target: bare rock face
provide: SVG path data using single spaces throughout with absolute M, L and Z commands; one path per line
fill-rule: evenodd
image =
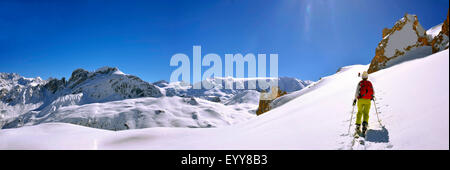
M 276 97 L 271 100 L 265 99 L 261 93 L 261 95 L 258 108 L 256 112 L 257 115 L 260 115 L 270 110 L 270 104 L 273 100 L 282 96 L 288 93 L 284 91 L 283 91 L 278 87 L 273 87 L 273 88 L 277 88 L 278 90 L 274 90 L 272 89 L 272 93 L 274 93 L 276 92 L 276 94 L 271 94 L 271 96 Z M 262 93 L 266 92 L 264 91 L 260 92 Z
M 69 88 L 73 88 L 86 80 L 88 77 L 89 72 L 85 70 L 80 68 L 81 69 L 77 69 L 73 71 L 68 83 L 69 84 Z
M 435 36 L 431 43 L 432 48 L 432 52 L 435 53 L 449 48 L 449 10 L 447 16 L 447 17 L 442 26 L 441 30 L 437 36 Z
M 405 16 L 395 23 L 395 24 L 391 29 L 387 28 L 383 29 L 382 32 L 383 38 L 377 47 L 375 52 L 375 56 L 372 61 L 369 68 L 368 73 L 372 73 L 384 68 L 391 60 L 403 56 L 406 52 L 410 51 L 415 48 L 423 46 L 428 46 L 429 44 L 427 37 L 426 32 L 420 24 L 416 15 L 405 14 Z
M 66 84 L 65 78 L 63 78 L 60 80 L 54 78 L 50 78 L 52 79 L 49 79 L 48 83 L 45 84 L 44 87 L 45 88 L 50 92 L 53 94 L 57 93 L 56 92 L 64 89 Z

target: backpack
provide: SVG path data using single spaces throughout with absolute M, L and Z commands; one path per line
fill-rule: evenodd
M 359 94 L 358 98 L 370 99 L 370 100 L 372 99 L 374 94 L 373 87 L 370 81 L 364 80 L 363 80 L 359 83 L 360 91 L 359 89 Z

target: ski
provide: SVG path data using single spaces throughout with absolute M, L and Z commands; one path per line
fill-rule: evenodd
M 367 130 L 363 133 L 362 131 L 360 135 L 361 137 L 361 139 L 359 141 L 360 145 L 362 145 L 364 150 L 366 150 L 366 142 L 367 134 Z
M 360 134 L 356 132 L 355 133 L 353 136 L 356 140 L 357 139 L 360 137 Z
M 362 145 L 365 145 L 365 137 L 363 137 L 359 139 L 359 143 Z
M 366 133 L 359 132 L 361 133 L 355 132 L 353 136 L 353 141 L 352 139 L 351 148 L 349 149 L 354 150 L 366 150 L 366 144 L 365 146 L 366 137 L 367 137 Z M 357 143 L 359 144 L 356 144 Z
M 358 139 L 360 137 L 358 133 L 356 131 L 353 135 L 353 139 L 351 143 L 351 148 L 349 149 L 353 150 L 355 143 Z

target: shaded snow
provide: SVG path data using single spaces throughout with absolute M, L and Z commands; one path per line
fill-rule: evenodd
M 384 55 L 388 58 L 390 58 L 395 55 L 396 50 L 400 51 L 401 52 L 405 52 L 405 48 L 408 46 L 416 44 L 418 37 L 415 30 L 412 28 L 414 27 L 415 15 L 409 15 L 405 16 L 409 19 L 408 20 L 401 30 L 394 31 L 394 32 L 388 35 L 389 39 L 386 46 L 384 50 Z M 416 28 L 419 35 L 425 35 L 425 31 L 419 23 Z M 402 18 L 403 21 L 406 18 Z
M 420 46 L 422 47 L 417 47 L 405 52 L 405 54 L 400 57 L 397 57 L 392 59 L 388 62 L 386 64 L 383 68 L 387 68 L 398 64 L 403 62 L 415 59 L 422 58 L 428 56 L 432 54 L 432 47 L 430 46 Z

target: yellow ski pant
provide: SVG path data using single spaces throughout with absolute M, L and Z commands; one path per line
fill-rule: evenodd
M 369 113 L 371 105 L 371 100 L 367 99 L 360 98 L 357 103 L 358 111 L 356 117 L 356 124 L 362 125 L 361 124 L 361 119 L 363 116 L 363 121 L 368 123 L 369 117 Z

